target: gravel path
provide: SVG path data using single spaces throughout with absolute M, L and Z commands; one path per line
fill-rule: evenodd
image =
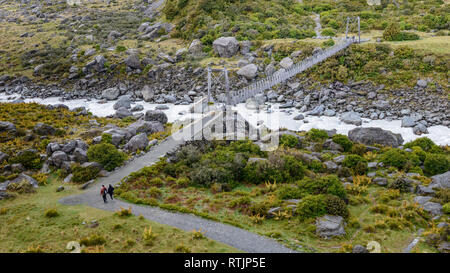
M 233 226 L 205 219 L 194 215 L 167 211 L 156 207 L 144 206 L 129 203 L 119 200 L 110 200 L 105 205 L 99 193 L 101 185 L 115 184 L 131 173 L 140 170 L 142 167 L 151 165 L 155 163 L 168 152 L 176 148 L 184 142 L 178 138 L 178 134 L 174 134 L 153 148 L 143 156 L 139 157 L 120 169 L 112 173 L 107 177 L 100 178 L 97 182 L 82 194 L 74 196 L 69 196 L 60 200 L 61 204 L 72 205 L 83 204 L 103 210 L 116 211 L 122 207 L 127 208 L 131 207 L 133 215 L 141 215 L 149 220 L 176 227 L 184 231 L 201 230 L 206 232 L 204 236 L 234 247 L 245 252 L 258 253 L 291 253 L 295 251 L 284 246 L 274 240 L 247 231 Z M 185 132 L 190 131 L 189 127 L 186 127 Z M 206 118 L 207 123 L 211 118 Z
M 316 24 L 316 27 L 314 29 L 316 33 L 316 37 L 317 39 L 321 39 L 323 38 L 321 34 L 322 28 L 320 21 L 320 14 L 315 14 L 315 17 L 313 18 Z

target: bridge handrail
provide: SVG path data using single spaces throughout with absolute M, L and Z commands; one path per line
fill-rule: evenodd
M 243 102 L 249 98 L 254 96 L 300 73 L 332 56 L 338 52 L 346 48 L 357 41 L 353 38 L 349 38 L 351 39 L 346 39 L 341 43 L 335 45 L 317 54 L 315 54 L 293 65 L 284 71 L 280 72 L 277 72 L 272 75 L 254 83 L 240 90 L 231 92 L 231 103 L 234 104 L 241 102 Z

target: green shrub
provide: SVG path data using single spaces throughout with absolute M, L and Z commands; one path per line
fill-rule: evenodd
M 254 202 L 253 204 L 252 202 L 247 211 L 248 211 L 249 215 L 256 215 L 265 216 L 270 208 L 270 204 L 266 202 Z
M 58 211 L 54 208 L 50 209 L 47 209 L 44 214 L 45 217 L 49 218 L 53 218 L 59 216 L 59 215 Z
M 72 166 L 72 176 L 73 174 L 71 181 L 77 183 L 83 183 L 91 180 L 96 178 L 97 177 L 100 170 L 97 167 L 93 166 L 83 167 L 77 164 Z
M 83 245 L 88 247 L 91 246 L 103 245 L 106 244 L 106 240 L 103 236 L 96 234 L 92 234 L 91 236 L 82 238 L 80 241 L 80 245 Z
M 325 196 L 326 210 L 328 214 L 341 216 L 344 218 L 348 218 L 349 216 L 349 211 L 345 202 L 341 199 L 333 195 L 327 195 Z
M 327 212 L 327 205 L 325 199 L 325 195 L 309 195 L 305 197 L 298 204 L 296 209 L 296 213 L 299 217 L 301 219 L 314 218 L 316 217 L 325 215 Z
M 14 192 L 20 194 L 30 193 L 34 193 L 35 191 L 35 189 L 28 181 L 24 180 L 23 180 L 19 183 L 10 183 L 6 188 L 7 191 L 10 192 Z
M 326 171 L 326 168 L 324 164 L 319 160 L 313 160 L 308 164 L 308 168 L 316 173 L 321 173 Z
M 443 205 L 443 212 L 446 214 L 450 214 L 450 203 L 447 203 Z
M 445 155 L 428 153 L 424 162 L 425 172 L 430 175 L 434 175 L 443 173 L 448 171 L 450 166 L 450 162 L 449 161 Z
M 222 183 L 227 184 L 233 182 L 233 173 L 223 167 L 217 166 L 213 167 L 201 165 L 196 165 L 193 169 L 190 175 L 190 178 L 193 183 L 196 184 L 208 187 L 214 183 Z
M 290 185 L 280 185 L 276 191 L 276 193 L 277 197 L 282 200 L 289 199 L 297 199 L 302 198 L 304 194 L 302 192 L 299 188 L 298 186 Z
M 406 166 L 412 167 L 416 166 L 420 164 L 420 160 L 418 156 L 413 153 L 409 153 L 403 150 L 396 148 L 392 148 L 394 149 L 390 149 L 382 155 L 381 160 L 386 166 L 391 166 L 395 167 L 399 169 L 407 169 Z
M 419 146 L 413 146 L 412 149 L 413 150 L 412 153 L 418 157 L 421 162 L 424 162 L 426 158 L 427 153 Z
M 280 146 L 285 147 L 294 148 L 298 146 L 299 142 L 297 137 L 292 135 L 288 135 L 284 134 L 285 135 L 281 135 L 280 140 Z
M 436 145 L 432 140 L 427 137 L 420 137 L 422 138 L 418 138 L 413 141 L 409 142 L 404 145 L 405 148 L 414 148 L 412 147 L 417 146 L 419 147 L 424 151 L 428 152 L 432 148 L 436 146 Z
M 328 36 L 332 37 L 336 36 L 336 34 L 334 30 L 330 28 L 325 28 L 323 29 L 321 34 L 324 36 Z M 331 39 L 330 39 L 331 41 L 333 40 Z M 334 42 L 333 43 L 334 45 Z
M 91 145 L 88 150 L 87 154 L 89 161 L 93 161 L 97 162 L 101 164 L 105 170 L 110 171 L 114 170 L 114 169 L 122 164 L 126 158 L 125 154 L 117 150 L 117 149 L 114 145 L 107 143 L 101 143 L 99 144 Z
M 298 182 L 299 189 L 303 195 L 310 194 L 316 195 L 319 194 L 329 194 L 334 195 L 344 200 L 348 198 L 344 187 L 337 176 L 333 175 L 328 175 L 314 180 L 310 178 L 305 178 Z
M 103 133 L 101 138 L 101 142 L 103 143 L 107 143 L 112 144 L 112 136 L 111 134 Z
M 24 151 L 18 153 L 20 154 L 11 159 L 11 163 L 19 163 L 23 165 L 26 169 L 31 170 L 38 170 L 42 168 L 42 162 L 40 156 L 36 151 L 32 150 L 28 150 Z
M 189 184 L 189 179 L 185 177 L 180 177 L 182 178 L 178 178 L 176 181 L 176 186 L 181 188 L 183 187 L 187 187 Z
M 328 138 L 328 134 L 325 130 L 317 129 L 314 128 L 309 131 L 308 131 L 307 135 L 310 140 L 315 141 L 320 141 L 324 140 Z
M 302 161 L 296 160 L 293 156 L 285 155 L 281 155 L 274 153 L 269 156 L 269 160 L 262 160 L 248 163 L 243 170 L 243 175 L 244 181 L 257 184 L 269 181 L 272 182 L 293 182 L 303 178 L 305 172 L 305 168 L 301 162 Z
M 335 45 L 335 43 L 333 39 L 328 39 L 328 40 L 323 42 L 322 45 L 325 47 L 330 47 Z
M 408 178 L 404 177 L 400 177 L 391 182 L 388 187 L 392 189 L 396 189 L 400 191 L 401 192 L 408 192 L 411 186 L 410 180 Z
M 346 157 L 342 163 L 343 166 L 348 168 L 352 170 L 354 174 L 359 175 L 365 174 L 368 170 L 368 167 L 367 160 L 362 157 L 358 155 L 351 154 L 351 155 L 346 156 Z
M 349 150 L 353 147 L 353 143 L 347 136 L 340 134 L 335 134 L 337 135 L 333 135 L 332 139 L 333 141 L 334 142 L 342 146 L 345 152 L 351 151 Z
M 367 149 L 365 145 L 360 143 L 357 143 L 353 145 L 350 152 L 353 154 L 356 154 L 362 156 L 366 153 Z

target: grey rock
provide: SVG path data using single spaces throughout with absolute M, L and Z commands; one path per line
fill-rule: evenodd
M 124 149 L 131 152 L 135 152 L 138 150 L 144 150 L 148 145 L 149 141 L 146 134 L 145 133 L 141 133 L 131 138 L 129 142 L 124 146 Z
M 136 122 L 128 126 L 130 127 L 127 128 L 133 128 L 136 132 L 137 133 L 144 133 L 148 135 L 158 132 L 163 132 L 164 130 L 164 126 L 161 122 L 157 121 L 146 121 L 140 120 Z
M 73 174 L 70 174 L 66 176 L 63 181 L 65 183 L 70 183 L 72 180 Z
M 417 86 L 422 88 L 426 88 L 428 83 L 427 82 L 426 80 L 421 79 L 417 81 Z
M 328 238 L 336 236 L 341 236 L 346 234 L 344 227 L 345 221 L 344 223 L 344 219 L 340 216 L 324 215 L 326 216 L 321 217 L 316 220 L 316 231 L 317 235 L 321 237 Z
M 401 127 L 414 127 L 416 122 L 415 121 L 412 117 L 408 116 L 406 116 L 402 118 L 402 122 Z
M 105 89 L 102 93 L 102 97 L 108 100 L 113 100 L 117 99 L 120 94 L 120 90 L 116 87 L 112 88 Z
M 51 126 L 47 124 L 43 123 L 37 123 L 33 129 L 33 130 L 36 134 L 44 136 L 47 135 L 54 135 L 56 132 L 56 130 Z
M 355 245 L 354 247 L 353 245 L 352 253 L 369 253 L 369 251 L 364 246 L 360 245 Z
M 123 107 L 122 107 L 118 109 L 117 108 L 115 115 L 118 118 L 122 119 L 126 117 L 132 116 L 133 115 L 131 111 L 130 110 Z
M 336 171 L 338 169 L 338 165 L 332 161 L 328 161 L 324 162 L 324 165 L 326 166 L 327 170 L 332 171 Z
M 9 157 L 9 155 L 1 151 L 0 152 L 0 163 L 2 163 L 2 162 L 7 160 Z
M 95 180 L 91 180 L 85 183 L 81 186 L 80 185 L 80 189 L 83 189 L 84 190 L 88 188 L 93 184 L 94 184 Z
M 113 109 L 116 110 L 123 107 L 123 108 L 130 109 L 131 107 L 131 96 L 129 95 L 122 95 L 124 96 L 120 96 L 116 103 L 113 105 Z
M 75 150 L 73 152 L 74 158 L 75 156 L 75 161 L 80 163 L 84 163 L 88 161 L 87 152 L 84 150 L 80 148 L 75 148 Z
M 432 181 L 429 186 L 432 188 L 436 188 L 449 189 L 450 187 L 450 171 L 447 171 L 446 173 L 435 175 L 431 177 Z
M 345 160 L 346 156 L 345 155 L 342 155 L 338 156 L 334 158 L 333 157 L 333 161 L 337 163 L 341 163 Z
M 303 120 L 305 118 L 303 114 L 300 114 L 296 116 L 292 119 L 297 120 Z
M 139 56 L 136 54 L 130 54 L 124 61 L 127 66 L 133 69 L 140 69 L 141 67 L 141 60 L 139 60 Z
M 431 196 L 435 194 L 433 189 L 432 188 L 428 186 L 427 188 L 427 186 L 419 185 L 418 187 L 417 185 L 416 192 L 418 195 L 427 196 L 431 195 Z
M 358 142 L 366 145 L 370 145 L 379 144 L 387 146 L 397 147 L 403 144 L 403 139 L 400 134 L 396 134 L 386 130 L 376 127 L 366 127 L 362 128 L 356 128 L 349 131 L 348 135 L 350 140 L 354 142 Z
M 284 68 L 285 69 L 286 69 L 290 68 L 293 64 L 293 62 L 291 58 L 287 57 L 283 58 L 280 62 L 280 66 Z
M 245 78 L 250 80 L 255 78 L 257 74 L 258 68 L 255 64 L 249 64 L 245 66 L 238 70 L 237 74 L 241 76 L 244 76 Z
M 154 91 L 147 85 L 145 85 L 141 91 L 142 96 L 145 102 L 150 102 L 154 99 L 155 95 Z
M 239 44 L 235 37 L 220 37 L 213 42 L 213 46 L 214 50 L 220 57 L 224 57 L 229 58 L 235 56 L 239 49 Z
M 50 161 L 57 167 L 61 167 L 63 163 L 63 162 L 68 160 L 68 158 L 67 154 L 62 151 L 55 151 L 50 158 Z
M 422 205 L 430 201 L 433 197 L 427 196 L 417 196 L 413 199 L 414 201 L 414 202 L 419 204 Z
M 362 124 L 362 120 L 359 114 L 358 114 L 354 112 L 347 112 L 343 114 L 342 114 L 340 118 L 344 123 L 351 124 L 359 126 Z
M 203 51 L 203 46 L 200 40 L 198 39 L 194 39 L 196 40 L 193 40 L 188 49 L 188 53 L 193 57 L 196 58 L 204 56 L 205 54 Z
M 166 124 L 168 120 L 167 115 L 163 112 L 159 110 L 148 110 L 145 114 L 145 118 L 144 116 L 145 121 L 155 121 L 159 122 L 163 124 Z
M 388 182 L 389 181 L 385 178 L 381 177 L 375 177 L 372 181 L 376 184 L 380 186 L 387 186 Z
M 426 202 L 426 203 L 422 205 L 423 209 L 428 212 L 434 215 L 442 215 L 442 205 L 438 203 L 432 202 Z

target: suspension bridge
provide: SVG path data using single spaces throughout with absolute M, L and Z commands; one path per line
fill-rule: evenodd
M 348 17 L 347 20 L 346 33 L 344 38 L 340 39 L 338 43 L 307 58 L 293 65 L 287 69 L 280 70 L 270 76 L 255 82 L 239 90 L 230 91 L 229 88 L 228 72 L 224 67 L 223 72 L 225 81 L 226 103 L 228 105 L 234 105 L 245 102 L 248 99 L 260 94 L 276 85 L 281 83 L 296 75 L 305 71 L 313 66 L 322 62 L 328 58 L 347 48 L 354 43 L 361 43 L 360 32 L 360 17 L 352 18 Z M 358 36 L 348 36 L 349 26 L 352 20 L 357 21 L 358 31 Z M 208 101 L 211 102 L 212 70 L 208 67 Z

